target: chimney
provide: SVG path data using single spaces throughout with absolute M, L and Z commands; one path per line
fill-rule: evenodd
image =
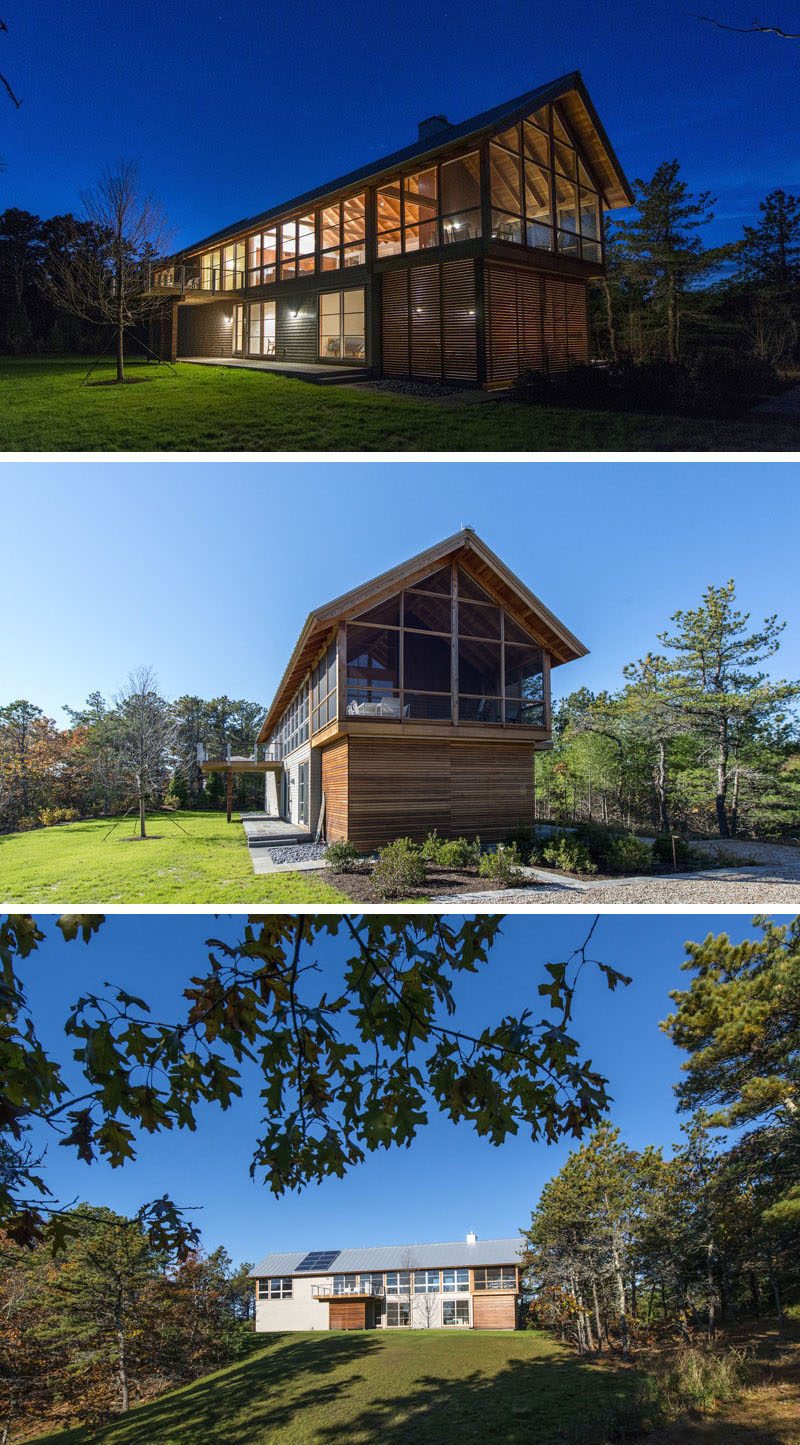
M 450 124 L 446 116 L 442 115 L 435 115 L 418 122 L 418 138 L 419 142 L 427 141 L 432 139 L 436 136 L 451 128 Z
M 469 1231 L 466 1236 L 466 1243 L 469 1245 L 473 1245 L 477 1243 L 477 1234 L 473 1231 Z

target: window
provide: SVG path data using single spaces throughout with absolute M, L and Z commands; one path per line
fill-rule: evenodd
M 269 357 L 275 355 L 276 318 L 276 305 L 274 301 L 249 304 L 248 331 L 248 354 Z
M 358 1285 L 358 1276 L 353 1272 L 352 1274 L 342 1274 L 334 1275 L 333 1280 L 333 1294 L 355 1293 Z
M 366 198 L 363 192 L 322 209 L 320 216 L 321 269 L 325 271 L 338 270 L 344 267 L 364 264 L 366 257 Z
M 460 1268 L 458 1269 L 447 1269 L 442 1271 L 442 1293 L 469 1293 L 469 1268 Z
M 408 1295 L 410 1291 L 410 1271 L 390 1271 L 386 1273 L 385 1280 L 386 1296 L 395 1296 Z
M 274 227 L 264 232 L 250 237 L 248 241 L 247 280 L 248 286 L 258 286 L 273 283 L 276 279 L 277 249 L 277 231 Z
M 514 1267 L 508 1266 L 478 1268 L 474 1269 L 474 1291 L 501 1290 L 516 1291 L 516 1271 Z
M 490 146 L 490 183 L 492 214 L 492 235 L 498 239 L 523 244 L 535 249 L 554 250 L 595 262 L 602 261 L 600 199 L 596 184 L 559 115 L 556 106 L 545 107 L 492 139 Z
M 383 1276 L 379 1273 L 368 1273 L 359 1275 L 359 1288 L 362 1293 L 369 1293 L 377 1295 L 383 1294 Z
M 308 826 L 308 789 L 309 767 L 308 760 L 299 764 L 298 771 L 298 825 Z
M 244 242 L 236 242 L 225 247 L 223 251 L 223 289 L 227 291 L 241 289 L 245 283 L 245 247 Z
M 438 1269 L 414 1270 L 414 1295 L 429 1294 L 438 1294 L 440 1289 L 440 1279 Z
M 322 360 L 362 361 L 365 356 L 365 322 L 364 289 L 357 288 L 352 290 L 321 293 L 319 300 L 319 355 Z
M 499 239 L 520 243 L 522 239 L 522 213 L 521 168 L 518 130 L 506 132 L 490 145 L 490 187 L 492 210 L 492 235 Z
M 337 652 L 336 643 L 332 642 L 312 671 L 311 682 L 312 733 L 318 731 L 337 718 Z
M 480 159 L 478 151 L 442 164 L 440 168 L 440 189 L 442 224 L 442 240 L 446 244 L 481 236 Z
M 403 223 L 404 247 L 405 252 L 427 249 L 438 244 L 438 169 L 434 167 L 422 172 L 405 177 L 403 185 L 404 209 Z
M 505 722 L 544 727 L 544 702 L 543 654 L 541 649 L 533 645 L 505 642 Z
M 244 343 L 244 306 L 240 304 L 234 305 L 234 350 L 235 354 L 242 354 Z
M 469 1299 L 457 1299 L 453 1300 L 443 1300 L 443 1308 L 442 1321 L 444 1326 L 469 1326 Z
M 409 1306 L 408 1302 L 388 1300 L 386 1304 L 386 1323 L 387 1327 L 392 1327 L 407 1326 L 409 1323 Z
M 259 1300 L 292 1298 L 292 1277 L 277 1277 L 268 1279 L 258 1279 L 257 1295 Z
M 277 727 L 270 738 L 268 746 L 271 757 L 279 760 L 309 740 L 309 681 L 307 677 L 283 715 Z
M 217 291 L 221 289 L 221 251 L 217 249 L 203 254 L 201 265 L 202 289 L 209 291 Z

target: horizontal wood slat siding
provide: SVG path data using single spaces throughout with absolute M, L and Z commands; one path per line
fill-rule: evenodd
M 318 358 L 318 318 L 316 293 L 289 298 L 279 298 L 276 309 L 276 358 L 294 362 L 315 362 Z
M 321 785 L 325 798 L 325 839 L 330 842 L 348 837 L 348 740 L 345 738 L 322 750 L 321 763 Z
M 331 1300 L 329 1307 L 329 1328 L 333 1330 L 362 1329 L 366 1328 L 367 1321 L 366 1317 L 367 1307 L 367 1301 L 354 1301 L 343 1299 Z
M 494 746 L 490 744 L 437 741 L 417 742 L 350 737 L 348 750 L 347 837 L 362 849 L 378 847 L 402 835 L 421 840 L 435 827 L 442 836 L 479 835 L 485 841 L 500 841 L 519 822 L 533 821 L 533 752 L 530 744 Z
M 232 352 L 234 324 L 225 316 L 232 317 L 233 300 L 205 305 L 182 306 L 178 312 L 177 356 L 231 357 Z
M 382 280 L 382 334 L 383 370 L 384 374 L 429 379 L 477 380 L 476 280 L 474 259 L 441 264 L 420 265 L 384 273 Z
M 514 380 L 525 368 L 548 372 L 564 371 L 568 365 L 589 360 L 587 290 L 585 283 L 515 268 L 492 265 L 486 267 L 487 324 L 486 331 L 487 380 L 497 382 Z
M 516 1310 L 515 1295 L 491 1292 L 486 1294 L 478 1293 L 473 1296 L 473 1325 L 474 1329 L 514 1329 L 516 1325 Z

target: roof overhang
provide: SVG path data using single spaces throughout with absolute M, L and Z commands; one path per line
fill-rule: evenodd
M 261 724 L 258 743 L 266 741 L 297 689 L 340 623 L 353 617 L 454 558 L 549 652 L 553 667 L 587 655 L 588 649 L 504 563 L 497 557 L 471 528 L 466 528 L 309 614 L 274 697 Z
M 245 218 L 182 249 L 174 258 L 191 256 L 213 245 L 240 238 L 255 228 L 271 223 L 359 184 L 376 184 L 398 168 L 412 162 L 429 163 L 466 144 L 477 144 L 504 125 L 509 125 L 547 103 L 555 101 L 562 105 L 567 119 L 583 148 L 602 191 L 607 209 L 633 204 L 632 191 L 588 93 L 580 72 L 574 71 L 509 101 L 437 133 L 427 144 L 418 142 L 251 217 Z

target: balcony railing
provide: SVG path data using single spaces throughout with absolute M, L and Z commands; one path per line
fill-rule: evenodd
M 326 1299 L 330 1298 L 353 1297 L 383 1297 L 385 1292 L 383 1284 L 372 1284 L 368 1286 L 348 1286 L 318 1285 L 312 1286 L 312 1297 Z
M 202 290 L 202 278 L 199 266 L 183 264 L 169 266 L 158 266 L 149 268 L 148 289 L 169 294 L 184 295 L 188 292 L 196 292 Z

